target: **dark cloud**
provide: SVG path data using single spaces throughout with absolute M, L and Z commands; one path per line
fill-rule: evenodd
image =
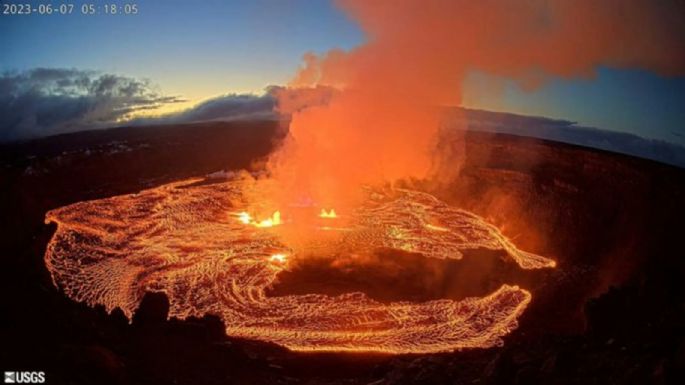
M 182 101 L 179 97 L 163 95 L 147 80 L 77 69 L 38 68 L 22 72 L 6 72 L 0 76 L 0 142 L 27 139 L 76 131 L 127 125 L 173 124 L 220 120 L 253 119 L 275 119 L 311 105 L 327 103 L 333 93 L 332 88 L 320 87 L 308 89 L 289 89 L 278 86 L 267 87 L 264 94 L 228 94 L 207 100 L 185 110 L 161 116 L 151 117 L 131 118 L 134 113 L 146 110 L 152 110 L 166 104 Z M 279 97 L 283 106 L 278 106 L 277 101 Z
M 195 122 L 224 120 L 275 119 L 286 118 L 292 113 L 311 106 L 326 104 L 335 92 L 334 88 L 322 86 L 307 88 L 290 88 L 279 86 L 268 86 L 263 95 L 245 94 L 229 94 L 213 98 L 202 102 L 188 109 L 178 112 L 159 117 L 148 117 L 136 119 L 126 123 L 132 125 L 191 123 Z
M 145 117 L 132 120 L 125 124 L 129 125 L 173 124 L 209 121 L 244 120 L 253 119 L 275 119 L 278 117 L 275 111 L 275 99 L 268 93 L 263 95 L 243 94 L 229 94 L 213 98 L 202 102 L 191 108 L 178 112 L 156 117 Z
M 193 108 L 184 111 L 178 115 L 178 119 L 184 121 L 200 121 L 233 118 L 273 117 L 274 105 L 274 100 L 269 94 L 261 95 L 232 94 L 211 99 L 199 104 Z
M 25 139 L 75 131 L 109 126 L 137 111 L 156 108 L 164 104 L 179 102 L 179 98 L 160 94 L 149 81 L 116 75 L 73 69 L 38 68 L 21 72 L 6 72 L 0 75 L 0 140 L 5 141 Z
M 200 103 L 193 107 L 183 111 L 160 117 L 142 118 L 129 122 L 134 125 L 184 123 L 219 120 L 256 119 L 276 119 L 288 116 L 292 113 L 311 106 L 326 104 L 336 91 L 332 87 L 320 86 L 309 88 L 290 88 L 279 86 L 268 86 L 263 95 L 245 94 L 229 94 L 213 98 Z

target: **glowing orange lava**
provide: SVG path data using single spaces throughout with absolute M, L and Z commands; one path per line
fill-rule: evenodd
M 303 258 L 314 249 L 346 253 L 371 253 L 379 248 L 401 249 L 419 253 L 428 258 L 462 258 L 461 250 L 480 248 L 503 250 L 523 269 L 554 267 L 554 261 L 518 249 L 493 226 L 474 214 L 451 207 L 427 194 L 410 190 L 367 191 L 368 200 L 350 215 L 350 223 L 333 238 L 322 237 L 316 245 L 288 245 L 278 233 L 279 228 L 287 228 L 289 222 L 281 223 L 280 211 L 263 221 L 255 221 L 249 213 L 254 207 L 246 201 L 244 181 L 236 180 L 207 184 L 194 179 L 170 184 L 133 194 L 78 203 L 47 212 L 46 220 L 59 226 L 47 247 L 45 261 L 55 284 L 71 298 L 92 305 L 104 305 L 109 312 L 118 307 L 130 318 L 138 307 L 145 292 L 164 292 L 170 301 L 169 317 L 183 318 L 213 314 L 222 317 L 228 335 L 273 342 L 293 350 L 306 351 L 366 351 L 390 353 L 424 353 L 499 345 L 502 337 L 518 326 L 516 321 L 531 300 L 530 292 L 515 286 L 504 285 L 488 296 L 457 301 L 445 299 L 420 303 L 403 302 L 379 303 L 359 291 L 331 297 L 322 294 L 267 296 L 266 292 L 293 258 Z M 267 222 L 271 225 L 282 224 L 277 228 L 262 228 Z M 311 232 L 322 230 L 313 225 Z
M 287 257 L 285 254 L 279 253 L 271 256 L 270 259 L 272 261 L 280 263 L 284 263 L 287 261 Z
M 258 221 L 254 220 L 248 212 L 242 211 L 235 215 L 238 217 L 239 221 L 245 224 L 249 224 L 259 228 L 270 227 L 276 226 L 281 224 L 281 215 L 280 211 L 274 212 L 271 217 Z
M 322 209 L 319 215 L 319 217 L 324 218 L 337 218 L 337 215 L 334 209 L 329 210 L 331 211 L 327 211 L 324 209 Z

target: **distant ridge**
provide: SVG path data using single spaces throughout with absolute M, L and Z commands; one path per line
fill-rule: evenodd
M 481 110 L 461 108 L 449 108 L 446 113 L 443 122 L 444 127 L 463 127 L 464 122 L 468 129 L 476 131 L 502 133 L 537 138 L 598 149 L 649 159 L 680 167 L 685 169 L 685 147 L 660 140 L 644 138 L 633 134 L 604 130 L 591 127 L 579 126 L 572 121 Z

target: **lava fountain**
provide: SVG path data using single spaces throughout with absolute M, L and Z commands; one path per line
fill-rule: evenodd
M 268 296 L 266 292 L 293 260 L 313 253 L 339 255 L 372 253 L 381 247 L 418 253 L 427 258 L 460 259 L 464 250 L 482 248 L 503 251 L 524 270 L 554 267 L 555 261 L 520 250 L 495 227 L 472 213 L 451 207 L 426 193 L 402 189 L 364 190 L 365 201 L 349 213 L 313 208 L 307 231 L 312 232 L 305 242 L 289 242 L 282 232 L 295 225 L 288 210 L 277 211 L 266 219 L 254 219 L 251 213 L 255 205 L 245 192 L 249 180 L 237 178 L 209 184 L 201 179 L 185 180 L 132 194 L 74 204 L 47 212 L 46 222 L 57 223 L 57 230 L 47 247 L 45 261 L 55 284 L 74 300 L 93 305 L 104 305 L 109 312 L 118 307 L 131 319 L 146 292 L 162 292 L 168 296 L 170 304 L 169 316 L 184 319 L 192 316 L 217 315 L 224 321 L 227 335 L 272 342 L 297 351 L 357 351 L 392 353 L 426 353 L 499 345 L 502 337 L 517 327 L 517 320 L 531 300 L 530 292 L 516 286 L 504 285 L 488 296 L 457 301 L 446 299 L 423 302 L 401 302 L 381 303 L 360 292 L 331 296 L 320 294 Z

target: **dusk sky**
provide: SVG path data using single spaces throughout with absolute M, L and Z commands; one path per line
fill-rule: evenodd
M 267 85 L 285 85 L 301 64 L 302 55 L 309 51 L 321 53 L 333 48 L 350 49 L 366 41 L 358 26 L 330 1 L 191 1 L 166 0 L 160 1 L 138 2 L 138 15 L 62 15 L 0 16 L 0 68 L 2 72 L 27 70 L 38 67 L 89 70 L 147 79 L 159 87 L 160 94 L 183 97 L 188 102 L 175 104 L 166 108 L 180 109 L 209 98 L 229 93 L 262 93 Z M 537 89 L 525 91 L 506 78 L 497 78 L 482 72 L 473 72 L 465 82 L 463 99 L 465 107 L 568 119 L 583 125 L 631 133 L 685 145 L 685 77 L 665 77 L 640 69 L 615 69 L 603 67 L 581 79 L 553 78 Z

